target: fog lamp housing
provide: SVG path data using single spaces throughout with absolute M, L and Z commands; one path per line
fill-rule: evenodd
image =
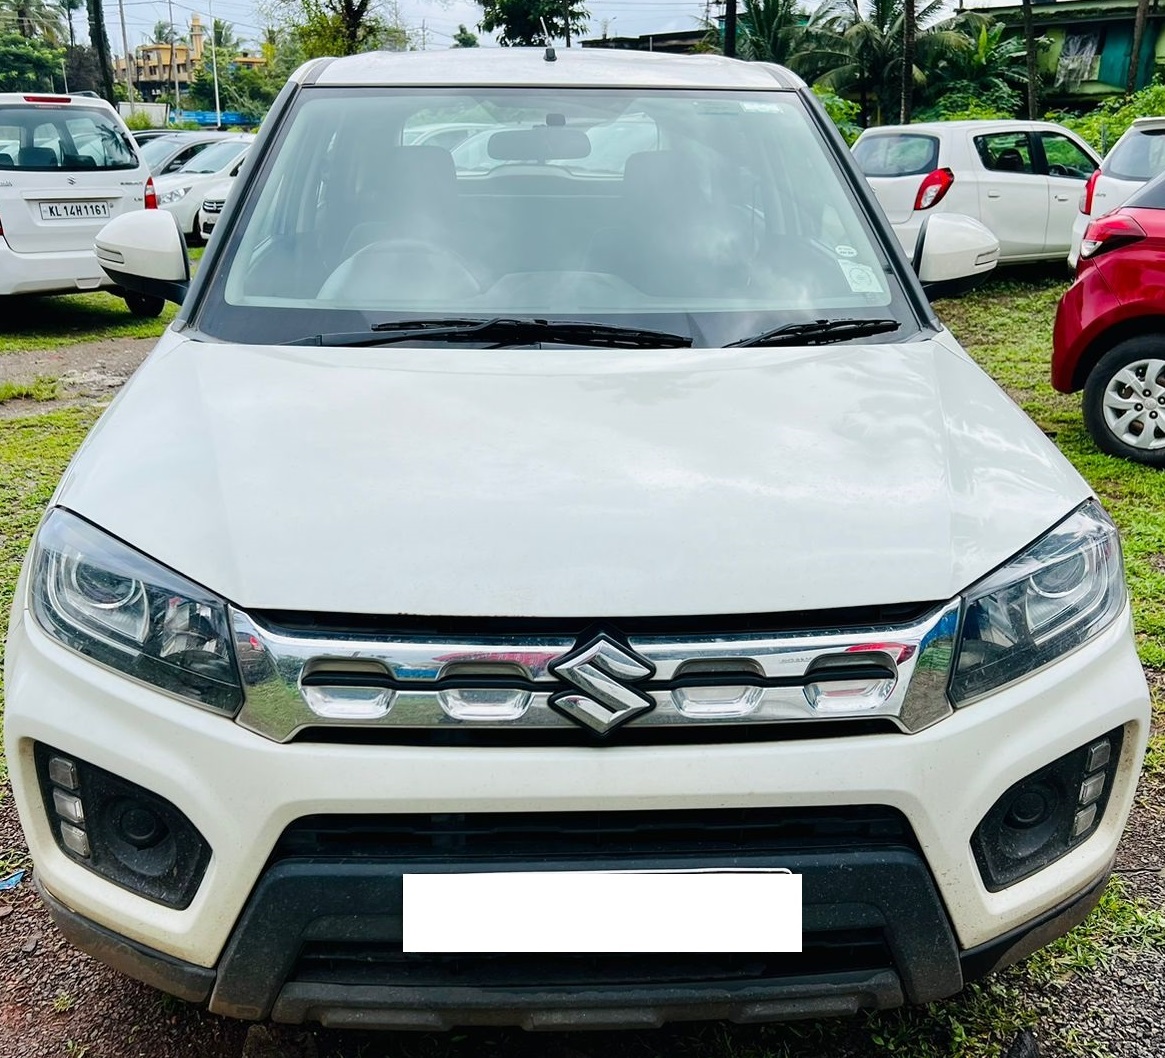
M 175 909 L 188 907 L 203 877 L 212 851 L 202 836 L 181 811 L 168 800 L 77 757 L 38 743 L 34 753 L 43 802 L 57 845 L 66 856 L 109 881 L 147 899 Z
M 1006 888 L 1054 862 L 1093 834 L 1102 821 L 1120 757 L 1123 729 L 1117 728 L 1044 766 L 1010 787 L 985 815 L 972 836 L 971 847 L 986 889 L 993 892 Z

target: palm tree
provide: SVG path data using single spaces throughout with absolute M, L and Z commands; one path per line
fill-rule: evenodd
M 829 68 L 816 82 L 838 93 L 853 93 L 859 98 L 861 124 L 883 123 L 887 116 L 901 116 L 904 81 L 909 87 L 912 98 L 914 89 L 927 83 L 926 70 L 933 70 L 945 57 L 971 46 L 966 36 L 948 24 L 936 24 L 943 13 L 944 0 L 927 0 L 914 11 L 915 34 L 912 51 L 913 62 L 904 63 L 905 0 L 871 0 L 867 11 L 862 9 L 861 0 L 837 0 L 832 9 L 832 23 L 835 33 L 835 53 L 830 57 Z
M 0 29 L 17 33 L 26 38 L 36 38 L 52 45 L 60 45 L 65 37 L 61 8 L 52 0 L 0 0 Z
M 159 21 L 154 25 L 152 36 L 153 42 L 157 43 L 173 45 L 177 40 L 178 35 L 175 27 L 172 23 L 164 21 Z
M 59 6 L 68 23 L 69 37 L 69 48 L 76 48 L 75 29 L 73 19 L 73 14 L 84 6 L 84 0 L 57 0 Z
M 971 47 L 953 52 L 938 63 L 928 79 L 928 93 L 932 95 L 957 88 L 978 96 L 1006 93 L 1022 94 L 1027 86 L 1026 62 L 1028 50 L 1021 38 L 1005 35 L 1006 26 L 988 16 L 968 12 L 954 19 L 950 25 L 966 33 Z
M 915 0 L 903 0 L 902 31 L 902 61 L 900 79 L 900 123 L 905 124 L 910 121 L 913 99 L 917 25 Z
M 101 75 L 103 97 L 110 102 L 114 102 L 113 71 L 109 43 L 105 27 L 105 18 L 103 8 L 103 0 L 86 0 L 90 40 L 96 55 Z
M 740 22 L 738 54 L 741 58 L 785 65 L 811 80 L 828 69 L 828 60 L 836 51 L 833 28 L 834 12 L 832 5 L 823 3 L 814 11 L 806 11 L 797 0 L 744 0 L 744 9 Z

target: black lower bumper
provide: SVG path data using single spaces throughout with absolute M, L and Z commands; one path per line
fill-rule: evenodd
M 1099 899 L 1109 871 L 1053 910 L 979 948 L 960 952 L 924 861 L 914 849 L 888 849 L 858 853 L 813 853 L 788 864 L 775 855 L 751 859 L 748 866 L 791 867 L 803 876 L 805 952 L 793 955 L 519 956 L 405 956 L 401 951 L 401 872 L 386 871 L 384 864 L 293 860 L 272 864 L 256 888 L 216 969 L 193 966 L 128 940 L 75 913 L 41 888 L 54 920 L 71 943 L 130 976 L 227 1016 L 342 1027 L 439 1030 L 468 1025 L 515 1025 L 530 1029 L 649 1028 L 671 1021 L 716 1019 L 750 1023 L 830 1016 L 934 1000 L 956 993 L 966 982 L 1023 957 L 1081 922 Z M 441 863 L 408 865 L 410 872 L 429 873 L 453 868 Z M 558 869 L 602 869 L 605 864 L 555 863 Z M 619 861 L 618 868 L 659 867 L 659 863 Z M 459 863 L 457 870 L 498 869 L 498 865 Z M 506 863 L 505 870 L 531 869 L 546 865 Z

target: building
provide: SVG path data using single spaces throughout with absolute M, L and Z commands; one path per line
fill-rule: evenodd
M 134 65 L 131 76 L 135 90 L 143 101 L 152 101 L 164 94 L 173 97 L 175 81 L 180 94 L 193 81 L 200 66 L 211 59 L 210 36 L 196 13 L 191 19 L 188 42 L 167 43 L 153 42 L 140 45 L 134 51 Z M 217 60 L 224 65 L 263 66 L 267 61 L 260 55 L 243 52 L 233 56 L 219 55 Z M 115 79 L 124 85 L 126 74 L 126 61 L 122 55 L 114 58 Z
M 582 41 L 580 46 L 591 48 L 608 48 L 626 50 L 655 51 L 683 54 L 697 51 L 708 35 L 708 31 L 703 29 L 687 31 L 664 32 L 633 37 L 605 37 Z
M 1040 54 L 1040 66 L 1049 83 L 1045 98 L 1050 105 L 1077 104 L 1126 91 L 1137 0 L 1032 0 L 1033 21 L 1036 34 L 1048 38 L 1051 46 Z M 1149 10 L 1137 68 L 1136 87 L 1150 83 L 1159 68 L 1165 69 L 1165 12 L 1154 3 Z M 1021 32 L 1023 12 L 1016 0 L 960 0 L 960 10 L 981 11 Z

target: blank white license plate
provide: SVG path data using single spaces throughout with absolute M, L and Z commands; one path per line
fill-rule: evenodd
M 110 217 L 109 206 L 108 202 L 96 202 L 74 201 L 72 202 L 44 202 L 40 203 L 41 220 L 100 219 Z
M 659 872 L 530 872 L 406 874 L 403 879 L 403 951 L 428 953 L 543 953 L 798 952 L 802 950 L 802 877 L 784 871 L 754 870 Z

